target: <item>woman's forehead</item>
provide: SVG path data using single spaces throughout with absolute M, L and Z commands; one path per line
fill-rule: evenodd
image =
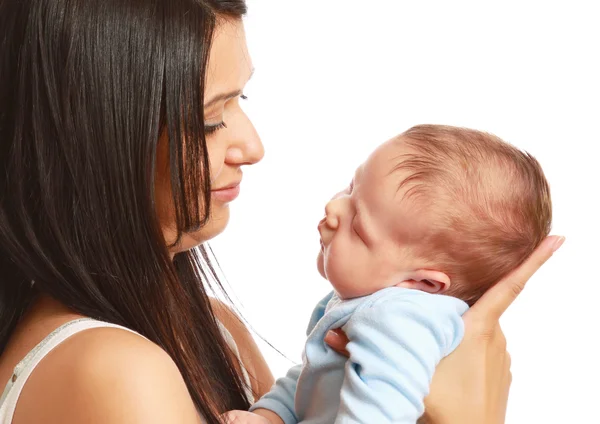
M 209 100 L 212 97 L 224 92 L 229 92 L 242 89 L 248 80 L 253 70 L 252 62 L 248 52 L 243 22 L 239 19 L 221 19 L 215 29 L 207 70 L 207 79 L 205 99 Z

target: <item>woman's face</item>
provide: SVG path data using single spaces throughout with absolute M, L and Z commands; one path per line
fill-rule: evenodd
M 212 238 L 223 231 L 229 220 L 229 203 L 237 196 L 242 176 L 241 166 L 254 164 L 262 159 L 265 151 L 254 127 L 239 105 L 243 90 L 253 71 L 252 63 L 248 53 L 242 20 L 228 20 L 220 21 L 215 31 L 207 68 L 204 112 L 206 131 L 206 139 L 211 171 L 211 213 L 208 223 L 196 232 L 183 234 L 180 243 L 170 249 L 172 254 L 190 249 Z M 170 246 L 176 239 L 175 210 L 171 193 L 168 151 L 168 141 L 165 135 L 159 140 L 157 158 L 157 172 L 156 187 L 157 211 L 166 242 Z M 200 199 L 204 193 L 198 193 Z

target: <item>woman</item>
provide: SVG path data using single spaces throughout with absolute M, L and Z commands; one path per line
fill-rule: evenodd
M 224 230 L 229 217 L 228 203 L 237 196 L 244 166 L 260 161 L 264 150 L 252 125 L 238 104 L 253 69 L 247 50 L 241 18 L 247 8 L 242 0 L 90 0 L 83 2 L 63 0 L 0 0 L 0 279 L 0 381 L 9 381 L 2 402 L 5 423 L 166 423 L 220 422 L 219 415 L 230 409 L 245 409 L 272 384 L 273 378 L 251 337 L 229 309 L 208 297 L 204 283 L 215 276 L 204 243 Z M 525 264 L 487 295 L 465 316 L 466 336 L 460 347 L 438 367 L 427 403 L 428 418 L 433 423 L 503 422 L 510 377 L 508 356 L 498 319 L 532 274 L 563 241 L 550 237 Z M 343 352 L 344 339 L 330 334 L 328 342 Z

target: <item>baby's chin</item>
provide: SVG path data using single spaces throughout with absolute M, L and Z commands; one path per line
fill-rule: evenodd
M 321 251 L 319 251 L 317 258 L 317 267 L 318 271 L 323 278 L 327 279 L 324 268 L 324 259 L 323 252 Z

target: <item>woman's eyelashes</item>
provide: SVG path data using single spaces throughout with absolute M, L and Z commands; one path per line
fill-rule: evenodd
M 223 120 L 222 122 L 216 124 L 210 125 L 205 125 L 204 129 L 205 133 L 205 135 L 209 135 L 214 133 L 220 129 L 224 128 L 228 128 L 226 124 Z M 242 94 L 239 97 L 244 100 L 247 100 L 248 98 L 246 95 Z
M 228 128 L 226 124 L 223 120 L 222 122 L 212 125 L 205 125 L 204 129 L 205 133 L 205 135 L 209 135 L 214 133 L 220 129 L 224 128 Z

